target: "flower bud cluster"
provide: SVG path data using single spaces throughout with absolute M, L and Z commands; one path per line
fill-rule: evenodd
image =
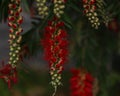
M 8 7 L 9 7 L 9 13 L 8 20 L 8 24 L 10 28 L 9 33 L 9 41 L 8 39 L 10 48 L 9 56 L 10 56 L 9 60 L 9 64 L 12 64 L 12 66 L 16 66 L 17 62 L 18 64 L 19 58 L 19 53 L 21 48 L 20 45 L 22 39 L 21 32 L 24 30 L 20 27 L 22 26 L 20 26 L 23 21 L 23 17 L 21 16 L 20 15 L 21 11 L 22 13 L 22 8 L 20 6 L 21 1 L 19 0 L 11 0 L 11 1 Z
M 38 9 L 38 13 L 41 17 L 42 19 L 46 17 L 47 15 L 48 17 L 48 7 L 46 3 L 48 2 L 45 0 L 36 0 L 37 5 Z
M 93 28 L 94 27 L 95 29 L 99 29 L 98 28 L 100 24 L 100 21 L 98 17 L 98 14 L 96 8 L 97 10 L 96 1 L 97 0 L 83 0 L 83 4 L 84 12 L 90 22 L 91 22 Z
M 66 0 L 53 0 L 54 6 L 54 7 L 53 11 L 56 16 L 56 17 L 60 18 L 61 16 L 64 12 L 65 4 Z

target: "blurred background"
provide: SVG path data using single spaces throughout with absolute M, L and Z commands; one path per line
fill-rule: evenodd
M 69 37 L 68 39 L 70 43 L 69 46 L 69 51 L 68 62 L 64 65 L 65 69 L 62 75 L 63 81 L 62 79 L 63 86 L 59 86 L 56 96 L 70 96 L 70 85 L 69 81 L 71 77 L 70 70 L 72 68 L 79 68 L 83 67 L 91 73 L 94 77 L 98 79 L 99 85 L 99 93 L 95 96 L 120 96 L 120 0 L 105 0 L 105 5 L 104 9 L 106 10 L 104 15 L 109 16 L 109 22 L 106 24 L 101 24 L 98 30 L 91 27 L 91 24 L 83 13 L 82 0 L 68 0 L 66 4 L 65 12 L 62 17 L 62 21 L 65 21 L 66 29 L 68 33 Z M 53 4 L 48 0 L 48 6 L 51 5 L 49 15 L 45 20 L 40 19 L 40 18 L 37 14 L 36 2 L 33 0 L 21 0 L 22 2 L 21 4 L 23 9 L 22 13 L 24 20 L 22 26 L 23 30 L 23 40 L 21 44 L 22 50 L 20 54 L 22 58 L 21 64 L 18 65 L 17 68 L 19 76 L 19 82 L 13 88 L 9 89 L 2 79 L 0 82 L 0 96 L 50 96 L 54 91 L 50 84 L 50 78 L 48 64 L 44 59 L 44 55 L 42 45 L 41 47 L 40 40 L 43 38 L 44 28 L 47 24 L 47 21 L 50 20 L 53 15 L 52 12 Z M 9 36 L 9 28 L 7 23 L 8 11 L 8 5 L 11 0 L 0 0 L 0 10 L 1 8 L 0 15 L 0 60 L 2 65 L 3 60 L 7 64 L 9 57 L 9 46 L 8 42 Z M 100 22 L 104 22 L 100 18 Z

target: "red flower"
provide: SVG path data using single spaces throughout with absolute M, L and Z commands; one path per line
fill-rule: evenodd
M 119 25 L 120 27 L 118 20 L 115 18 L 114 18 L 108 23 L 108 27 L 111 31 L 118 32 L 119 32 L 120 28 Z
M 92 93 L 93 95 L 92 91 L 93 87 L 93 82 L 94 80 L 92 76 L 90 76 L 92 75 L 86 72 L 82 69 L 83 70 L 73 69 L 71 71 L 73 76 L 72 77 L 70 80 L 70 84 L 71 86 L 70 85 L 71 92 L 71 96 L 93 96 Z
M 4 81 L 8 84 L 8 88 L 11 88 L 11 84 L 16 84 L 18 80 L 17 77 L 17 73 L 16 68 L 14 68 L 9 64 L 7 64 L 3 66 L 4 67 L 0 69 L 0 78 L 4 79 Z
M 67 37 L 67 33 L 65 29 L 64 31 L 64 22 L 59 21 L 59 19 L 55 18 L 51 21 L 48 21 L 48 26 L 45 27 L 45 31 L 44 38 L 41 43 L 42 43 L 42 44 L 44 48 L 45 59 L 48 61 L 50 67 L 50 71 L 52 80 L 52 84 L 53 86 L 57 86 L 60 85 L 61 73 L 63 70 L 63 65 L 67 60 L 68 50 L 67 48 L 68 44 Z

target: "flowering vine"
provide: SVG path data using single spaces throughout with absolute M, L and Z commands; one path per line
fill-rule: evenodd
M 54 6 L 54 7 L 53 11 L 56 16 L 56 17 L 60 18 L 61 16 L 64 12 L 64 11 L 66 0 L 53 0 Z
M 87 16 L 89 21 L 91 22 L 93 28 L 94 27 L 96 29 L 98 29 L 98 27 L 100 24 L 100 20 L 99 20 L 97 11 L 96 0 L 83 0 L 83 4 L 84 10 L 85 15 Z
M 11 82 L 16 83 L 17 81 L 17 76 L 16 65 L 18 64 L 19 58 L 19 54 L 21 47 L 20 48 L 20 43 L 22 39 L 21 32 L 22 32 L 22 28 L 20 26 L 23 20 L 22 16 L 20 16 L 20 14 L 22 10 L 22 8 L 20 6 L 21 1 L 19 0 L 11 0 L 9 6 L 8 4 L 9 9 L 8 24 L 10 28 L 9 33 L 9 41 L 8 39 L 10 48 L 9 57 L 10 57 L 9 60 L 8 64 L 4 65 L 3 68 L 0 69 L 0 77 L 4 79 L 8 84 L 9 89 L 10 88 Z
M 48 61 L 50 69 L 51 81 L 52 86 L 55 88 L 56 91 L 57 87 L 57 86 L 61 85 L 61 73 L 63 70 L 63 64 L 66 62 L 68 53 L 67 45 L 68 47 L 67 33 L 65 29 L 64 28 L 64 22 L 60 21 L 56 18 L 52 19 L 54 20 L 48 22 L 48 26 L 45 27 L 45 31 L 44 38 L 42 41 L 42 44 L 44 48 L 45 58 Z
M 48 7 L 46 3 L 47 3 L 47 0 L 36 0 L 37 5 L 38 9 L 38 13 L 41 17 L 42 18 L 46 18 L 44 17 L 48 16 Z
M 91 74 L 87 72 L 83 69 L 79 70 L 80 69 L 73 69 L 72 72 L 72 76 L 70 80 L 70 84 L 71 86 L 70 87 L 71 91 L 71 95 L 69 96 L 93 96 L 93 85 L 94 79 L 91 75 Z

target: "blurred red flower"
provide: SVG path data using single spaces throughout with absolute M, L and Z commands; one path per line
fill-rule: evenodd
M 94 79 L 91 75 L 91 74 L 82 69 L 83 70 L 73 69 L 71 70 L 72 76 L 70 80 L 70 84 L 71 94 L 70 96 L 93 96 L 93 91 L 92 93 L 93 87 L 93 83 Z

